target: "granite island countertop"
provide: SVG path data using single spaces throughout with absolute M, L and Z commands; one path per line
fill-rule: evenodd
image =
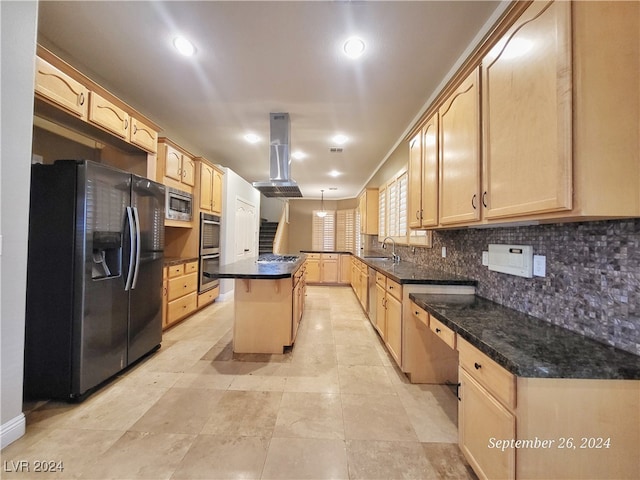
M 291 278 L 304 261 L 306 256 L 303 254 L 294 262 L 284 262 L 262 263 L 257 262 L 258 258 L 256 257 L 244 260 L 240 260 L 233 263 L 219 266 L 217 271 L 209 272 L 204 272 L 209 276 L 215 277 L 223 279 L 227 278 L 238 279 L 274 279 Z
M 472 295 L 410 294 L 410 298 L 418 305 L 507 370 L 520 377 L 546 378 L 618 379 L 640 380 L 640 356 L 609 346 L 548 322 L 500 305 L 480 297 Z

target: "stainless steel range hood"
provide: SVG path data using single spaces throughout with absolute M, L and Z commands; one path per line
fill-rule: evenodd
M 291 161 L 290 152 L 290 119 L 288 113 L 270 113 L 270 179 L 267 181 L 253 182 L 253 186 L 267 197 L 302 197 L 300 190 L 295 181 L 290 178 L 290 165 Z

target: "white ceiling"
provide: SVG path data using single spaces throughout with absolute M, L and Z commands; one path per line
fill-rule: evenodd
M 256 1 L 145 2 L 41 1 L 39 5 L 39 42 L 160 125 L 165 135 L 194 154 L 231 168 L 250 182 L 269 179 L 269 112 L 290 112 L 292 150 L 302 150 L 308 155 L 304 160 L 292 160 L 291 173 L 305 197 L 318 198 L 323 188 L 327 199 L 354 197 L 398 142 L 460 57 L 501 3 L 497 1 L 332 1 L 284 2 Z M 356 61 L 342 55 L 342 42 L 355 33 L 367 41 L 366 53 Z M 188 36 L 197 47 L 197 55 L 187 58 L 177 55 L 171 44 L 176 32 Z M 332 135 L 340 132 L 350 137 L 341 154 L 329 153 Z M 242 138 L 247 131 L 260 135 L 264 141 L 251 146 Z M 327 172 L 337 170 L 342 174 L 334 179 Z

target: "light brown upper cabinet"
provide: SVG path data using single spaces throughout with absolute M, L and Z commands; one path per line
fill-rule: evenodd
M 153 154 L 157 153 L 157 140 L 160 127 L 156 125 L 139 112 L 39 44 L 36 51 L 35 88 L 35 105 L 34 114 L 62 127 L 82 133 L 106 143 L 115 140 L 114 144 L 127 151 L 138 154 L 140 150 Z M 148 156 L 148 174 L 150 178 L 158 177 L 155 171 L 155 160 Z M 111 136 L 103 136 L 96 129 L 106 132 Z M 134 145 L 138 148 L 131 149 L 129 145 Z M 75 119 L 80 119 L 83 123 L 78 123 Z M 51 110 L 48 105 L 55 107 Z
M 472 223 L 480 219 L 480 103 L 479 72 L 477 67 L 443 103 L 439 110 L 440 179 L 439 202 L 439 217 L 441 225 L 451 225 Z
M 35 87 L 35 92 L 43 98 L 53 103 L 57 106 L 74 115 L 81 118 L 86 119 L 87 115 L 89 101 L 89 92 L 86 87 L 45 60 L 36 56 Z
M 361 234 L 378 235 L 378 189 L 372 188 L 366 188 L 359 197 L 359 206 Z
M 108 100 L 104 98 L 94 91 L 90 92 L 89 121 L 124 139 L 129 139 L 130 122 L 130 118 L 129 114 Z
M 190 155 L 168 139 L 161 137 L 158 141 L 158 156 L 159 164 L 164 165 L 163 171 L 164 175 L 164 184 L 170 186 L 193 193 L 193 188 L 195 184 L 195 162 L 191 155 Z
M 410 153 L 409 166 L 409 198 L 408 219 L 410 228 L 432 227 L 438 225 L 438 130 L 438 115 L 436 111 L 427 121 L 421 129 L 409 142 Z
M 222 177 L 223 173 L 216 168 L 203 161 L 203 159 L 198 158 L 200 165 L 200 209 L 203 211 L 216 214 L 221 216 L 222 210 Z
M 158 132 L 153 128 L 144 123 L 140 120 L 131 116 L 130 142 L 152 153 L 157 153 Z
M 571 2 L 534 2 L 500 39 L 482 60 L 482 85 L 484 149 L 483 170 L 483 192 L 481 200 L 484 216 L 489 219 L 572 209 L 572 109 L 571 36 L 570 32 Z

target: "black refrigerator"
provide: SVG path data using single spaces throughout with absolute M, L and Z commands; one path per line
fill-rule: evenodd
M 123 171 L 90 161 L 62 160 L 50 165 L 32 165 L 31 181 L 26 308 L 24 393 L 26 398 L 81 399 L 96 387 L 160 345 L 162 336 L 162 271 L 163 267 L 165 190 L 163 185 Z

